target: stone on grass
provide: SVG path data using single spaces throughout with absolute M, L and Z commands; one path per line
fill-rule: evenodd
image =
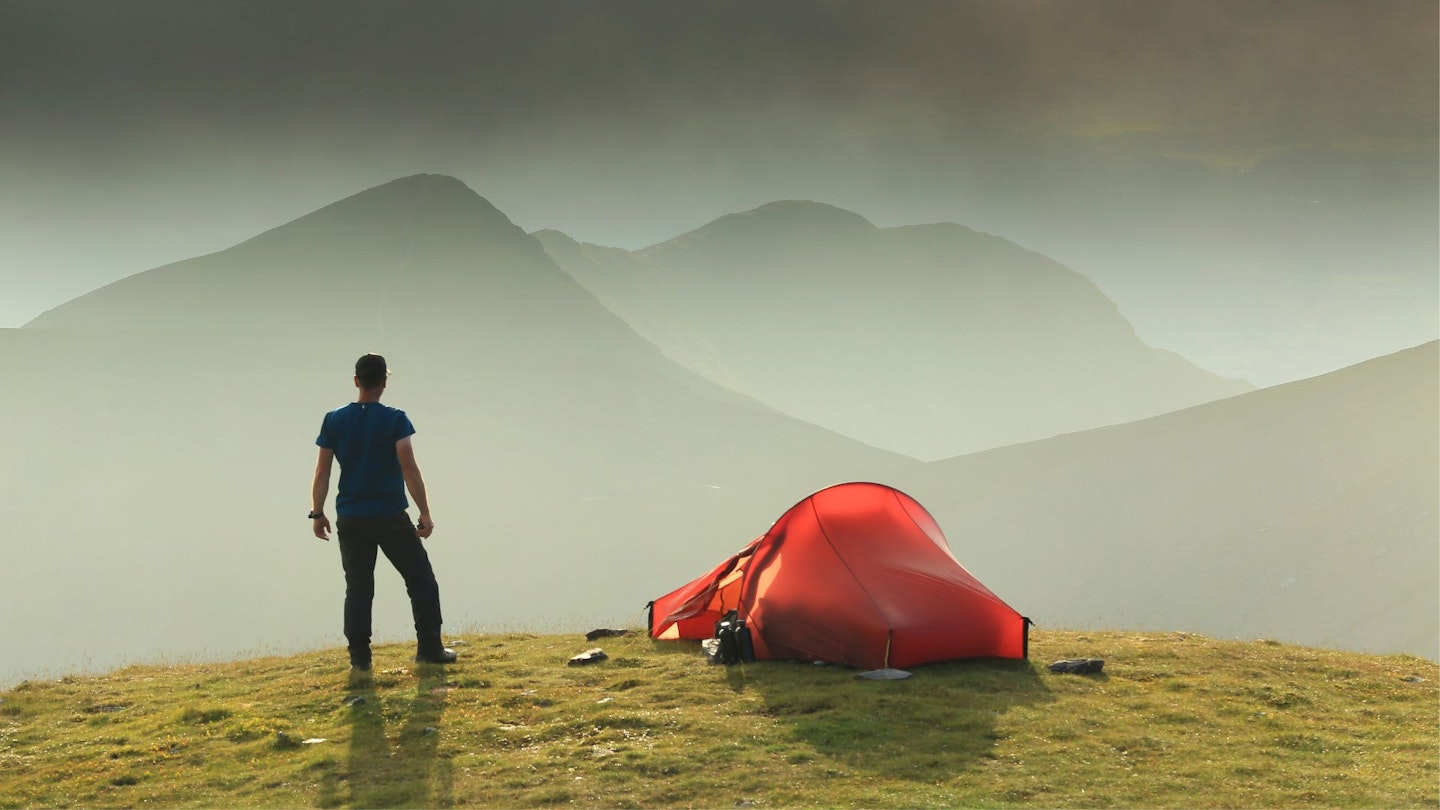
M 599 647 L 588 650 L 584 653 L 571 657 L 568 662 L 568 666 L 578 666 L 591 664 L 606 660 L 609 656 Z

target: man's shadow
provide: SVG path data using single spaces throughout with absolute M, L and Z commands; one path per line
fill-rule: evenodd
M 444 670 L 438 666 L 420 665 L 414 695 L 408 700 L 381 697 L 370 680 L 351 690 L 350 700 L 361 699 L 350 707 L 351 736 L 347 769 L 350 807 L 445 807 L 453 805 L 453 777 L 448 760 L 439 756 L 439 743 L 443 732 L 442 719 L 449 688 Z M 386 736 L 387 716 L 392 724 L 403 714 L 404 722 L 397 735 Z

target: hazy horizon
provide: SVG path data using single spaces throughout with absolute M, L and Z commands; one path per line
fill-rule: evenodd
M 329 0 L 12 0 L 0 9 L 0 365 L 17 390 L 0 405 L 0 541 L 16 564 L 0 568 L 6 678 L 149 658 L 340 644 L 340 565 L 305 520 L 320 416 L 352 398 L 350 364 L 365 350 L 386 354 L 395 370 L 386 401 L 411 413 L 437 528 L 432 550 L 449 629 L 585 629 L 636 622 L 646 601 L 713 566 L 814 490 L 850 479 L 913 487 L 970 572 L 1040 624 L 1169 629 L 1436 657 L 1440 599 L 1440 386 L 1440 8 L 1431 0 L 1093 0 L 919 0 L 414 2 Z M 403 588 L 392 578 L 378 589 L 377 637 L 408 636 Z
M 1263 386 L 1317 374 L 1432 339 L 1440 332 L 1437 212 L 1437 9 L 1429 2 L 1120 2 L 686 4 L 652 2 L 497 4 L 180 3 L 14 2 L 0 6 L 0 187 L 7 189 L 0 224 L 0 326 L 15 326 L 102 284 L 164 264 L 221 250 L 324 205 L 394 178 L 427 171 L 459 177 L 529 232 L 550 227 L 586 242 L 637 249 L 776 199 L 809 199 L 855 211 L 880 226 L 952 221 L 1009 239 L 1090 277 L 1151 345 L 1173 350 L 1211 371 Z

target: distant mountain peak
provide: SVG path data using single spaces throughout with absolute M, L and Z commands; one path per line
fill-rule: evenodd
M 764 204 L 748 212 L 743 212 L 734 216 L 747 216 L 771 218 L 781 218 L 791 221 L 805 221 L 851 227 L 874 228 L 872 224 L 859 214 L 825 203 L 807 200 L 782 200 Z
M 446 201 L 450 202 L 484 200 L 480 195 L 459 179 L 448 175 L 422 173 L 396 179 L 371 188 L 351 196 L 348 200 L 371 196 L 421 198 L 431 201 L 439 202 Z
M 461 180 L 447 175 L 429 174 L 417 174 L 396 179 L 359 192 L 318 210 L 313 215 L 336 210 L 354 209 L 372 205 L 392 206 L 397 205 L 436 207 L 449 207 L 459 205 L 473 207 L 477 202 L 493 210 L 493 206 Z
M 219 252 L 135 274 L 56 307 L 26 324 L 30 327 L 192 332 L 281 330 L 334 332 L 352 324 L 436 319 L 440 309 L 477 308 L 515 296 L 532 307 L 567 313 L 554 319 L 603 321 L 600 331 L 618 332 L 617 323 L 547 257 L 540 243 L 462 181 L 445 175 L 417 174 L 366 189 Z M 339 320 L 325 320 L 295 309 L 296 302 L 319 302 Z
M 727 215 L 716 220 L 706 227 L 719 226 L 762 228 L 799 228 L 809 230 L 826 230 L 845 231 L 874 229 L 874 225 L 858 214 L 824 203 L 805 200 L 784 200 L 767 203 L 751 210 Z
M 701 227 L 661 245 L 700 241 L 719 243 L 731 242 L 755 245 L 810 241 L 817 238 L 832 239 L 876 230 L 875 226 L 860 215 L 825 203 L 803 200 L 782 200 L 768 203 L 747 211 L 724 215 Z
M 582 244 L 580 241 L 559 230 L 547 228 L 543 228 L 530 233 L 531 236 L 539 240 L 544 244 L 548 244 L 552 243 L 564 246 L 577 246 Z
M 397 231 L 408 234 L 418 230 L 439 231 L 513 243 L 532 241 L 505 214 L 459 179 L 441 174 L 417 174 L 390 181 L 356 193 L 254 238 L 250 242 L 262 242 L 298 233 L 308 233 L 338 227 L 378 234 Z

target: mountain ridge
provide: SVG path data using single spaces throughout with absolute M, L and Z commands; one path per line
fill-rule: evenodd
M 414 175 L 364 190 L 219 251 L 139 273 L 79 297 L 37 317 L 21 328 L 137 332 L 329 335 L 397 339 L 461 329 L 487 334 L 483 347 L 510 333 L 561 351 L 647 353 L 655 352 L 552 261 L 537 241 L 464 183 L 446 175 Z M 586 336 L 570 341 L 567 336 L 578 331 Z
M 475 351 L 515 344 L 594 356 L 608 352 L 648 359 L 657 353 L 718 384 L 803 420 L 913 458 L 934 458 L 1137 418 L 1248 389 L 1248 385 L 1207 375 L 1180 357 L 1146 348 L 1114 305 L 1089 279 L 1040 254 L 955 223 L 878 228 L 859 215 L 829 204 L 802 200 L 779 201 L 725 216 L 665 242 L 632 252 L 581 245 L 553 230 L 527 234 L 481 195 L 451 176 L 419 173 L 364 190 L 221 251 L 137 274 L 44 313 L 22 328 L 187 333 L 346 335 L 371 341 L 476 334 Z M 911 390 L 907 399 L 888 396 L 891 390 Z
M 527 234 L 488 200 L 459 179 L 448 175 L 423 173 L 400 178 L 363 190 L 238 243 L 236 247 L 259 241 L 283 237 L 294 231 L 321 228 L 334 224 L 346 225 L 355 222 L 371 225 L 383 225 L 394 219 L 399 219 L 404 229 L 413 224 L 433 229 L 450 225 L 465 230 L 480 230 L 487 238 L 521 242 Z
M 1205 372 L 1177 354 L 1145 346 L 1116 306 L 1091 280 L 1038 253 L 956 223 L 877 228 L 855 214 L 821 203 L 788 203 L 724 216 L 686 234 L 634 251 L 582 243 L 552 229 L 533 233 L 558 265 L 673 360 L 726 387 L 746 393 L 807 421 L 919 459 L 932 459 L 1140 418 L 1243 392 L 1252 386 Z M 827 227 L 792 232 L 783 223 L 796 211 Z
M 1434 341 L 1327 374 L 1140 420 L 932 462 L 919 469 L 895 472 L 903 488 L 938 516 L 966 566 L 1043 625 L 1046 615 L 1062 615 L 1072 624 L 1193 630 L 1223 637 L 1276 637 L 1299 643 L 1359 650 L 1404 651 L 1440 660 L 1440 530 L 1435 493 L 1440 490 L 1440 344 Z M 971 550 L 962 538 L 980 539 Z

